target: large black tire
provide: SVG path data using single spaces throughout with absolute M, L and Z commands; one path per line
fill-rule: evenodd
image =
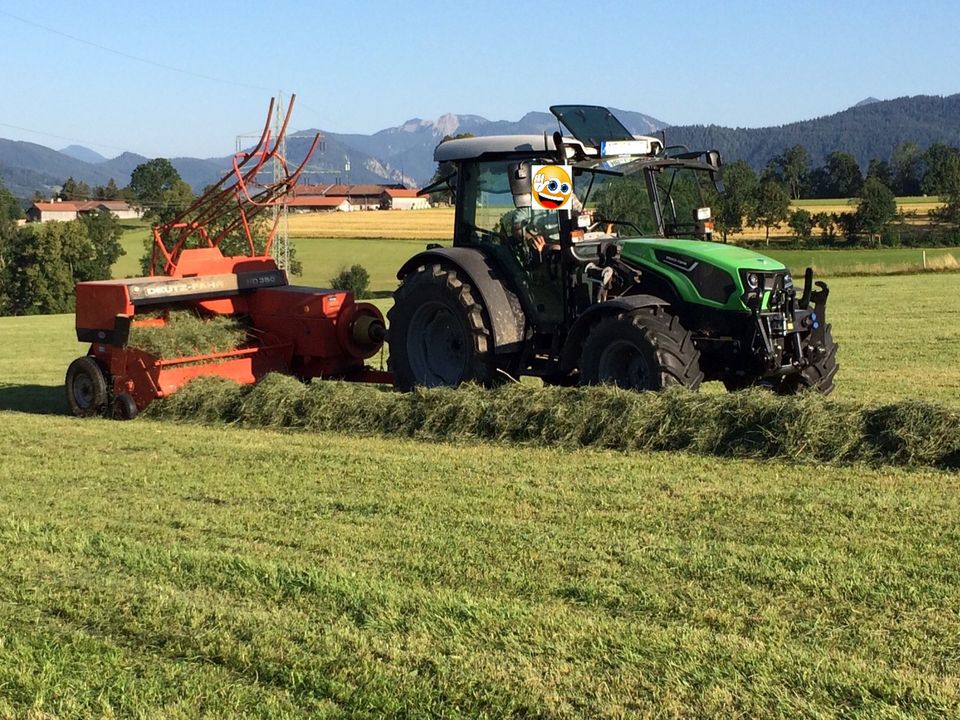
M 785 377 L 774 389 L 780 394 L 787 395 L 795 394 L 805 390 L 815 390 L 824 395 L 828 395 L 834 390 L 834 380 L 839 368 L 839 364 L 837 360 L 837 344 L 832 337 L 831 327 L 828 323 L 825 329 L 824 336 L 824 354 L 816 363 L 809 365 L 799 372 Z
M 108 389 L 106 379 L 95 359 L 89 356 L 85 356 L 76 359 L 71 363 L 66 374 L 65 384 L 67 403 L 73 415 L 80 417 L 87 417 L 103 413 L 108 403 Z
M 700 354 L 694 343 L 692 334 L 668 308 L 658 306 L 636 310 L 602 319 L 592 329 L 585 342 L 580 364 L 580 385 L 611 384 L 634 390 L 659 390 L 676 384 L 696 390 L 705 378 L 700 367 Z
M 484 307 L 474 296 L 471 286 L 459 278 L 455 270 L 434 264 L 420 267 L 406 276 L 394 295 L 394 305 L 388 313 L 389 326 L 387 337 L 390 351 L 388 365 L 395 375 L 395 385 L 403 391 L 416 387 L 456 386 L 467 381 L 488 385 L 493 382 L 495 371 L 490 327 Z

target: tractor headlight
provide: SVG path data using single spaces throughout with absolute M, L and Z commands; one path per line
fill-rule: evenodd
M 756 289 L 759 287 L 760 279 L 759 274 L 752 272 L 747 273 L 745 277 L 746 283 L 749 289 Z

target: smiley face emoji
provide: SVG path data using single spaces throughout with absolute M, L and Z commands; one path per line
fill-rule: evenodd
M 533 197 L 537 205 L 548 210 L 563 209 L 568 207 L 572 196 L 572 183 L 570 174 L 565 166 L 553 165 L 546 165 L 532 167 L 532 185 Z

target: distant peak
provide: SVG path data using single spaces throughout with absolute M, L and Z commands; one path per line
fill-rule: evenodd
M 404 132 L 416 132 L 425 127 L 433 124 L 429 121 L 419 118 L 412 118 L 401 125 L 399 129 Z
M 860 107 L 880 102 L 882 102 L 877 98 L 871 96 L 862 100 L 854 105 L 853 107 Z
M 448 113 L 439 117 L 434 125 L 438 134 L 442 135 L 442 136 L 453 135 L 460 125 L 460 119 L 456 114 Z

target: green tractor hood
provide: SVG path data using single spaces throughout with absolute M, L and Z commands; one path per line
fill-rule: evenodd
M 642 271 L 652 272 L 670 282 L 684 302 L 691 302 L 714 308 L 739 312 L 751 312 L 740 300 L 745 291 L 745 278 L 750 272 L 759 275 L 788 274 L 785 266 L 778 261 L 751 250 L 737 246 L 699 240 L 689 240 L 653 238 L 624 239 L 622 246 L 622 259 L 635 265 Z M 768 299 L 764 297 L 760 307 L 765 308 Z

